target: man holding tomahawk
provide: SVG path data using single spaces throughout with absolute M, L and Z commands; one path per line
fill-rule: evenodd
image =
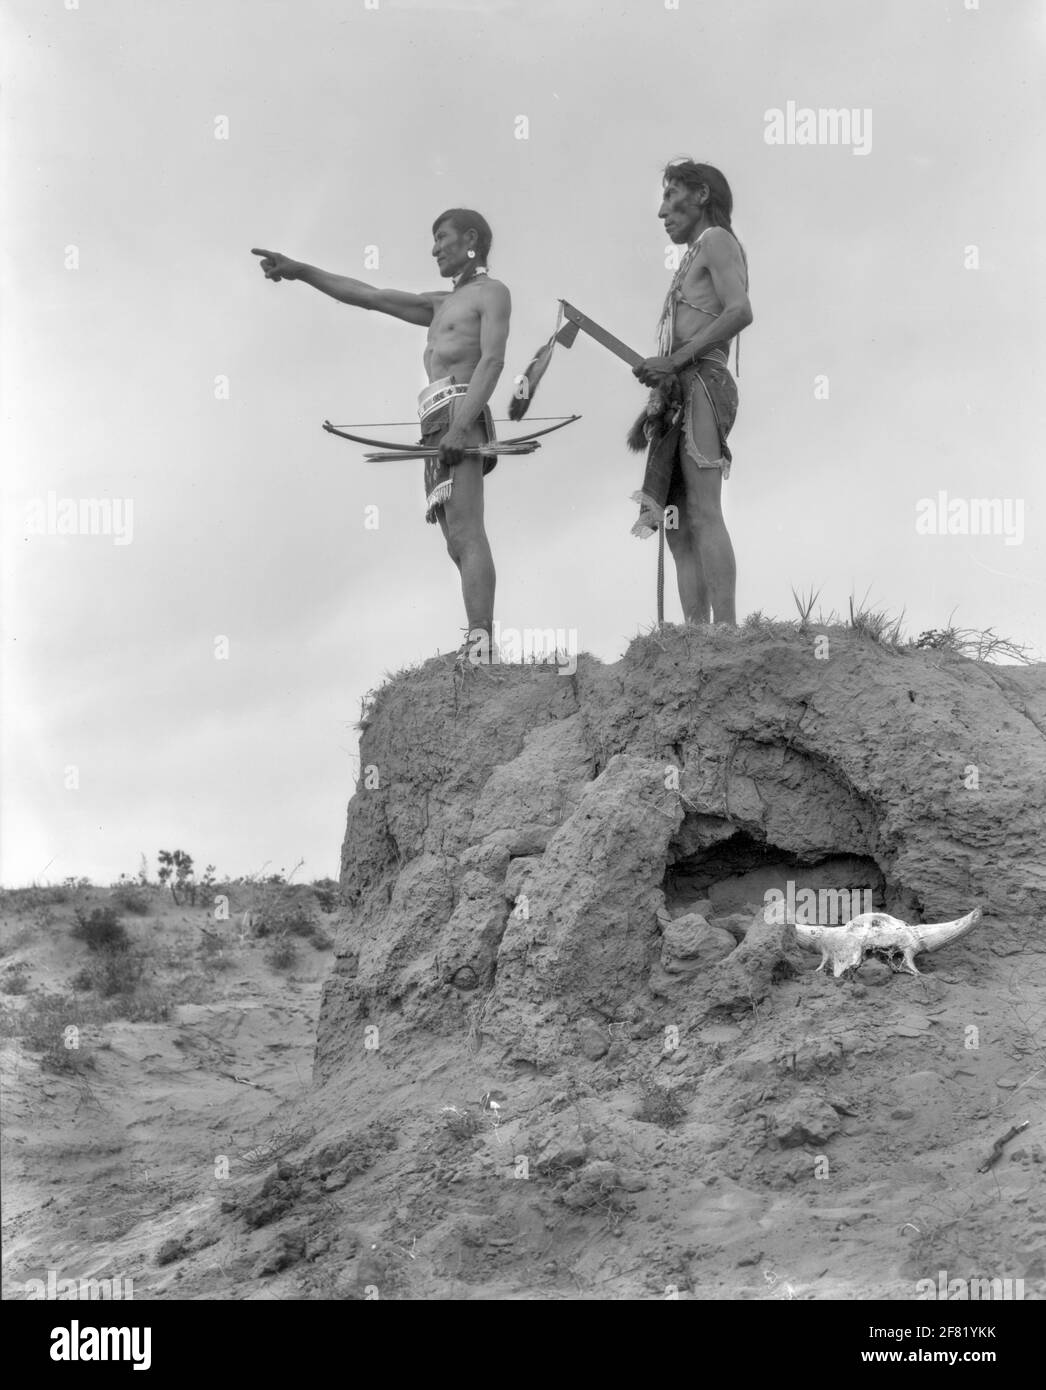
M 492 632 L 496 575 L 483 517 L 483 477 L 496 466 L 496 457 L 468 451 L 494 441 L 494 427 L 488 403 L 503 368 L 512 306 L 507 286 L 489 276 L 486 266 L 493 234 L 484 217 L 469 209 L 450 209 L 433 223 L 433 254 L 441 276 L 454 281 L 452 290 L 418 294 L 382 289 L 293 260 L 277 252 L 254 249 L 267 280 L 299 280 L 345 304 L 377 311 L 429 329 L 423 360 L 430 383 L 418 398 L 423 445 L 439 446 L 439 455 L 425 460 L 426 521 L 440 524 L 449 554 L 460 573 L 470 638 L 463 647 L 474 652 L 479 633 L 485 634 L 488 651 Z
M 737 389 L 727 366 L 730 343 L 753 319 L 748 293 L 748 262 L 731 226 L 733 198 L 727 180 L 716 167 L 688 160 L 670 162 L 663 173 L 663 198 L 658 214 L 673 244 L 687 246 L 667 295 L 659 327 L 659 354 L 635 366 L 634 375 L 652 389 L 650 402 L 630 434 L 628 443 L 637 451 L 649 448 L 643 489 L 632 496 L 641 509 L 632 533 L 643 538 L 665 523 L 666 508 L 675 507 L 680 525 L 664 527 L 674 560 L 685 621 L 735 624 L 735 558 L 721 509 L 722 484 L 729 474 L 732 456 L 727 440 L 737 409 Z

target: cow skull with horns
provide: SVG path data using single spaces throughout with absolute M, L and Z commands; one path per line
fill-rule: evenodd
M 934 951 L 957 940 L 971 930 L 981 917 L 981 910 L 976 908 L 962 918 L 941 924 L 909 925 L 885 913 L 875 912 L 861 914 L 841 927 L 825 927 L 794 924 L 798 942 L 808 949 L 820 949 L 822 958 L 817 970 L 822 972 L 830 961 L 836 978 L 871 956 L 884 960 L 895 971 L 919 975 L 913 959 L 916 954 L 926 951 Z

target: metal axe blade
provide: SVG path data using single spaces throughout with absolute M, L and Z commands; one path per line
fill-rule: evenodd
M 635 367 L 645 360 L 643 356 L 632 349 L 601 326 L 583 314 L 567 301 L 561 300 L 564 317 L 569 321 L 557 336 L 557 341 L 567 347 L 571 346 L 577 335 L 578 331 L 582 330 L 631 366 Z M 569 339 L 564 335 L 570 334 Z

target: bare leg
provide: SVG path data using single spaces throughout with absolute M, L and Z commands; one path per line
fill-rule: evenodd
M 733 549 L 721 510 L 722 471 L 715 467 L 700 467 L 681 449 L 686 495 L 685 515 L 689 525 L 692 546 L 701 567 L 712 619 L 716 623 L 736 624 L 735 604 L 736 564 Z M 720 457 L 718 433 L 710 404 L 699 388 L 694 397 L 694 439 L 703 457 L 712 461 Z M 705 616 L 695 621 L 708 621 L 706 604 Z
M 482 458 L 470 455 L 453 467 L 453 488 L 448 502 L 436 513 L 447 544 L 448 553 L 460 572 L 467 621 L 470 632 L 479 628 L 491 635 L 496 576 L 489 543 L 484 528 Z
M 708 623 L 710 619 L 710 602 L 700 557 L 697 550 L 696 539 L 686 511 L 681 508 L 678 527 L 666 526 L 666 538 L 675 564 L 678 588 L 684 621 Z

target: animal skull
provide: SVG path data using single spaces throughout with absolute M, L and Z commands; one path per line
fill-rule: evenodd
M 961 919 L 941 924 L 909 925 L 887 914 L 876 912 L 860 914 L 841 927 L 825 927 L 794 924 L 797 939 L 803 947 L 821 950 L 820 972 L 831 961 L 835 978 L 858 966 L 866 958 L 873 955 L 886 960 L 893 970 L 919 975 L 913 957 L 922 951 L 933 951 L 958 939 L 972 929 L 982 915 L 977 907 Z

